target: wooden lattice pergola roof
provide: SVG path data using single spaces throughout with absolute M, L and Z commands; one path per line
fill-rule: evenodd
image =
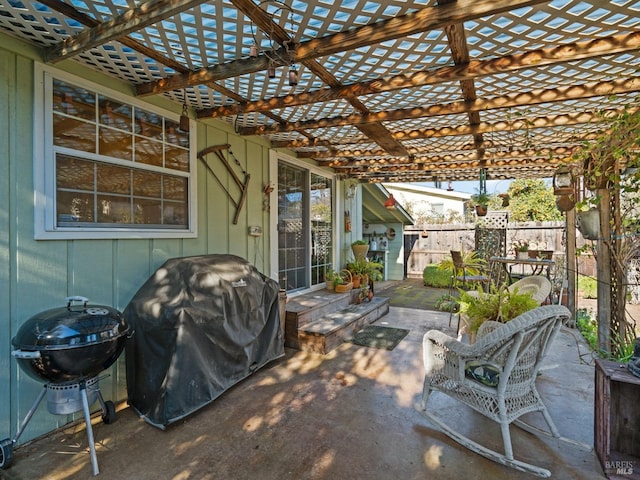
M 559 163 L 571 162 L 571 151 L 600 129 L 598 111 L 621 109 L 635 97 L 640 87 L 640 0 L 493 0 L 283 1 L 232 0 L 92 0 L 0 0 L 0 25 L 2 31 L 41 47 L 43 60 L 52 64 L 69 58 L 134 85 L 137 96 L 163 95 L 181 104 L 184 98 L 200 119 L 218 118 L 230 123 L 240 135 L 262 135 L 275 148 L 285 148 L 329 166 L 345 176 L 366 181 L 410 182 L 478 179 L 479 168 L 486 167 L 489 178 L 550 177 Z M 290 87 L 284 66 L 279 66 L 276 78 L 266 78 L 271 58 L 291 60 L 298 69 L 299 83 Z M 256 58 L 248 56 L 254 39 L 262 50 Z M 279 54 L 264 54 L 273 47 Z

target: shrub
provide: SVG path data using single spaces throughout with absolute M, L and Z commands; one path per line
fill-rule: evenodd
M 451 272 L 439 269 L 437 264 L 432 264 L 425 267 L 423 271 L 423 285 L 436 288 L 445 288 L 450 286 L 451 280 Z
M 578 290 L 582 293 L 583 298 L 590 299 L 597 299 L 597 281 L 595 278 L 588 276 L 578 276 Z

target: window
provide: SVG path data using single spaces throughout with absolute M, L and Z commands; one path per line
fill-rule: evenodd
M 149 106 L 143 107 L 125 96 L 65 75 L 43 71 L 40 103 L 36 94 L 36 110 L 43 104 L 42 134 L 36 126 L 36 136 L 45 140 L 36 159 L 36 238 L 149 238 L 194 237 L 196 232 L 193 222 L 195 218 L 193 165 L 190 134 L 180 130 L 176 115 Z

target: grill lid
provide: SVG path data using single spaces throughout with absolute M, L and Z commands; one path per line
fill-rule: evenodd
M 129 328 L 124 317 L 118 310 L 111 307 L 100 305 L 87 305 L 88 299 L 84 297 L 66 297 L 67 306 L 47 310 L 34 315 L 21 326 L 16 335 L 12 340 L 12 346 L 22 350 L 55 350 L 81 347 L 108 342 L 128 334 Z M 83 302 L 82 305 L 72 305 L 73 302 Z

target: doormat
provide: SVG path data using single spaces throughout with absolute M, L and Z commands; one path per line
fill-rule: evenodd
M 409 332 L 410 330 L 395 328 L 370 325 L 357 332 L 349 339 L 347 341 L 356 345 L 393 350 Z

